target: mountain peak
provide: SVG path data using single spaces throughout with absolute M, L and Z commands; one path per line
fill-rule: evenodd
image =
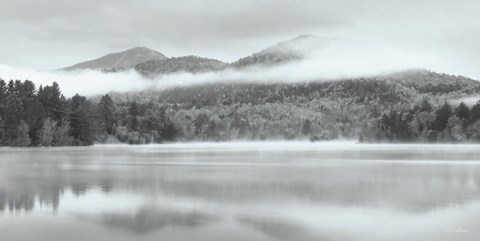
M 111 53 L 99 58 L 75 64 L 75 65 L 63 69 L 66 70 L 89 69 L 105 70 L 120 69 L 130 68 L 140 63 L 141 63 L 153 60 L 160 60 L 168 58 L 161 53 L 146 47 L 135 47 L 130 49 L 120 52 Z
M 149 51 L 156 52 L 156 51 L 146 47 L 138 46 L 139 47 L 134 47 L 130 49 L 126 50 L 127 52 L 138 51 Z
M 308 34 L 303 34 L 285 41 L 279 42 L 249 56 L 232 63 L 233 66 L 238 67 L 245 67 L 255 65 L 269 65 L 285 63 L 301 59 L 315 51 L 321 50 L 333 42 L 334 38 L 321 37 Z

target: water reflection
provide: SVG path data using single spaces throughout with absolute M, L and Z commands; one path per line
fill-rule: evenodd
M 213 216 L 197 211 L 188 211 L 186 212 L 170 210 L 158 210 L 144 207 L 140 209 L 132 215 L 112 213 L 110 214 L 103 214 L 100 219 L 100 222 L 105 225 L 110 227 L 123 229 L 140 234 L 146 234 L 166 227 L 181 228 L 194 228 L 206 225 L 215 220 Z
M 245 217 L 238 217 L 237 220 L 240 225 L 245 226 L 252 229 L 257 230 L 271 237 L 276 239 L 287 240 L 305 240 L 305 237 L 301 237 L 305 235 L 305 231 L 303 227 L 297 223 L 276 218 L 277 219 L 271 218 Z
M 356 220 L 369 220 L 372 226 L 379 225 L 382 230 L 389 230 L 393 218 L 400 220 L 396 225 L 401 232 L 410 231 L 413 239 L 422 235 L 428 239 L 447 240 L 443 230 L 469 230 L 454 237 L 462 240 L 475 234 L 464 220 L 468 218 L 474 223 L 480 222 L 480 189 L 480 164 L 474 160 L 480 153 L 476 147 L 466 147 L 463 152 L 443 146 L 430 146 L 419 148 L 379 145 L 337 150 L 321 147 L 303 149 L 259 150 L 257 146 L 234 149 L 230 148 L 132 147 L 106 147 L 47 149 L 0 149 L 0 226 L 15 225 L 15 219 L 22 224 L 20 212 L 42 220 L 54 214 L 56 220 L 69 220 L 77 226 L 97 224 L 114 240 L 123 238 L 113 230 L 122 230 L 141 237 L 146 240 L 163 237 L 172 240 L 203 237 L 209 240 L 234 240 L 233 236 L 222 236 L 222 232 L 238 234 L 238 240 L 383 240 L 404 240 L 409 236 L 399 235 L 397 239 L 389 238 L 386 232 L 373 234 L 376 228 L 363 226 L 370 223 Z M 413 219 L 421 219 L 432 226 L 414 226 Z

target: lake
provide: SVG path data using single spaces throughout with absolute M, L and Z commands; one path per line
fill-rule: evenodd
M 53 148 L 0 148 L 0 241 L 40 240 L 57 241 L 94 240 L 111 241 L 134 240 L 327 240 L 423 240 L 478 240 L 480 220 L 480 145 L 357 144 L 348 142 L 308 143 L 296 142 L 274 142 L 276 143 L 178 144 L 134 146 L 123 145 Z

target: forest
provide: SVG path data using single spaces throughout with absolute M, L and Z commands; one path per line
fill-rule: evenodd
M 258 140 L 309 140 L 314 141 L 338 139 L 353 139 L 365 142 L 455 142 L 480 141 L 480 102 L 470 107 L 463 102 L 457 103 L 448 100 L 477 95 L 480 89 L 478 82 L 461 76 L 453 76 L 424 71 L 403 73 L 392 76 L 299 83 L 220 83 L 171 88 L 162 90 L 154 89 L 125 93 L 111 93 L 101 96 L 86 97 L 77 94 L 69 98 L 64 97 L 57 82 L 47 86 L 37 86 L 31 81 L 11 80 L 7 82 L 0 79 L 0 146 L 54 146 L 91 145 L 97 143 L 124 143 L 135 144 L 202 141 Z

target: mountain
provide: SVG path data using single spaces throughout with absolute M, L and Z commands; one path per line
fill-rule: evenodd
M 179 72 L 197 73 L 206 72 L 216 71 L 221 70 L 225 68 L 227 64 L 218 60 L 214 59 L 203 58 L 195 56 L 184 56 L 182 57 L 175 57 L 157 60 L 153 60 L 138 64 L 134 67 L 136 71 L 145 76 L 150 77 L 156 77 L 163 74 L 169 74 Z
M 312 35 L 301 35 L 290 40 L 277 43 L 247 57 L 242 58 L 231 64 L 231 66 L 238 68 L 246 67 L 256 65 L 271 65 L 283 63 L 301 59 L 309 54 L 320 50 L 332 43 L 336 39 L 332 38 L 319 37 Z
M 110 71 L 111 70 L 125 69 L 130 68 L 140 63 L 141 63 L 153 60 L 160 60 L 168 58 L 161 53 L 144 47 L 136 47 L 122 52 L 112 53 L 96 59 L 79 63 L 69 67 L 64 68 L 63 70 L 93 69 Z

